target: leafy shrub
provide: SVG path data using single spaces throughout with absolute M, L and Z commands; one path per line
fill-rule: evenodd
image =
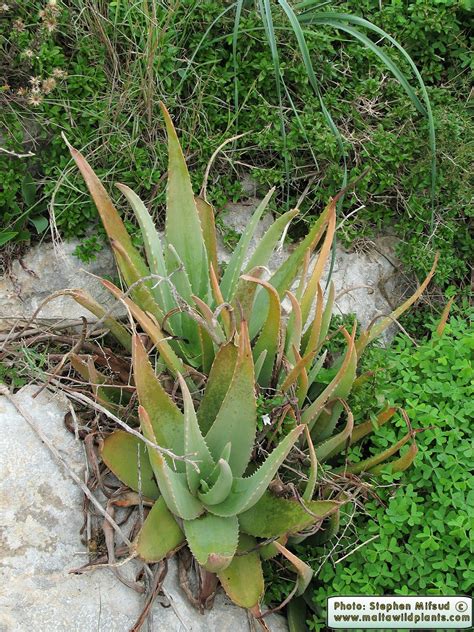
M 351 522 L 349 510 L 339 532 L 344 534 L 337 547 L 299 550 L 301 557 L 318 569 L 328 554 L 333 563 L 323 564 L 314 585 L 312 604 L 316 611 L 310 629 L 324 629 L 326 598 L 332 595 L 381 594 L 470 594 L 474 581 L 472 566 L 472 524 L 474 501 L 474 486 L 470 473 L 474 466 L 470 429 L 474 415 L 474 331 L 472 323 L 474 312 L 466 306 L 466 312 L 453 315 L 441 338 L 435 332 L 432 339 L 416 347 L 405 337 L 398 338 L 396 345 L 389 352 L 383 352 L 383 362 L 387 368 L 376 374 L 374 383 L 366 385 L 358 396 L 360 406 L 366 406 L 377 397 L 405 407 L 414 427 L 427 429 L 416 436 L 420 453 L 414 465 L 404 476 L 401 486 L 398 477 L 387 473 L 382 476 L 386 489 L 375 487 L 383 503 L 373 500 L 366 505 L 368 517 L 359 515 Z M 383 433 L 376 433 L 369 451 L 386 447 L 394 438 L 393 429 L 384 428 Z M 380 366 L 381 350 L 373 350 L 367 366 Z M 351 461 L 360 458 L 359 450 L 351 450 Z M 338 563 L 338 558 L 348 554 L 348 558 Z

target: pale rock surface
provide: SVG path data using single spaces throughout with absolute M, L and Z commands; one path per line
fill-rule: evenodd
M 100 277 L 114 275 L 115 267 L 113 256 L 109 248 L 104 248 L 93 262 L 85 264 L 72 254 L 79 242 L 62 242 L 56 250 L 51 243 L 44 243 L 34 246 L 19 260 L 14 261 L 10 273 L 0 277 L 0 326 L 10 324 L 17 319 L 30 318 L 45 299 L 55 292 L 68 288 L 72 289 L 81 288 L 85 290 L 104 306 L 109 307 L 114 303 L 110 294 L 92 274 Z M 76 320 L 84 316 L 90 321 L 94 320 L 92 314 L 78 304 L 70 296 L 60 296 L 47 303 L 38 315 L 39 319 L 56 320 Z
M 85 564 L 88 556 L 78 534 L 82 524 L 82 492 L 48 450 L 25 420 L 4 396 L 0 396 L 0 511 L 1 515 L 0 632 L 127 632 L 135 622 L 141 610 L 141 597 L 119 582 L 108 568 L 81 575 L 70 575 L 67 570 Z M 214 610 L 201 616 L 187 601 L 178 584 L 175 564 L 170 562 L 170 569 L 164 586 L 173 599 L 173 607 L 165 608 L 156 603 L 153 612 L 153 632 L 244 632 L 250 629 L 245 611 L 231 604 L 222 591 L 217 595 Z M 39 388 L 30 384 L 13 396 L 20 408 L 29 415 L 51 441 L 72 470 L 82 478 L 84 474 L 83 446 L 64 427 L 64 416 L 68 409 L 68 403 L 64 396 L 43 391 L 35 400 L 32 396 Z M 284 618 L 272 616 L 267 620 L 272 632 L 285 632 L 287 628 Z M 131 574 L 134 570 L 131 563 L 127 568 Z

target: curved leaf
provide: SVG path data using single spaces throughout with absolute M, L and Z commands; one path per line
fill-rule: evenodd
M 222 571 L 229 566 L 237 549 L 239 534 L 238 521 L 236 517 L 223 518 L 209 514 L 204 515 L 191 521 L 184 521 L 183 525 L 188 545 L 198 563 L 208 571 L 214 573 Z
M 140 492 L 140 484 L 142 494 L 148 498 L 154 499 L 159 497 L 159 490 L 154 478 L 154 474 L 147 453 L 146 445 L 135 436 L 121 430 L 117 430 L 105 439 L 102 447 L 101 454 L 102 459 L 107 466 L 117 477 L 121 481 L 135 491 Z
M 240 607 L 250 609 L 257 605 L 260 601 L 264 592 L 264 581 L 262 568 L 260 558 L 258 552 L 253 550 L 257 544 L 255 539 L 245 534 L 241 534 L 237 551 L 239 555 L 235 555 L 229 566 L 224 570 L 217 573 L 220 581 L 225 591 L 231 600 Z
M 265 492 L 269 484 L 304 429 L 304 425 L 302 424 L 290 432 L 279 444 L 272 452 L 265 461 L 252 476 L 245 478 L 234 478 L 234 481 L 231 492 L 224 502 L 218 505 L 207 506 L 208 511 L 219 516 L 228 516 L 240 514 L 248 509 L 257 503 Z
M 135 550 L 141 559 L 148 563 L 153 563 L 158 562 L 170 555 L 180 547 L 185 541 L 185 536 L 167 507 L 164 500 L 161 496 L 155 503 L 145 520 L 134 546 Z
M 264 538 L 273 538 L 285 534 L 297 533 L 306 529 L 316 522 L 323 519 L 338 509 L 341 503 L 333 501 L 319 501 L 313 500 L 302 503 L 295 499 L 286 499 L 273 495 L 270 491 L 266 491 L 257 503 L 247 510 L 239 515 L 239 522 L 242 531 L 254 536 Z
M 234 476 L 241 476 L 247 466 L 253 449 L 256 432 L 256 404 L 254 380 L 254 368 L 247 326 L 244 320 L 241 325 L 238 355 L 232 380 L 221 407 L 212 426 L 206 436 L 206 441 L 214 457 L 218 458 L 227 443 L 231 443 L 231 453 L 229 459 L 229 464 Z

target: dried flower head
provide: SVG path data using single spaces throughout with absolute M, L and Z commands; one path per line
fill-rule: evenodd
M 8 11 L 9 11 L 10 8 L 8 4 L 4 3 L 3 2 L 0 6 L 0 13 L 4 13 Z
M 39 89 L 41 84 L 41 78 L 39 77 L 30 76 L 29 82 L 32 87 L 32 89 L 37 88 L 35 89 Z
M 54 68 L 51 75 L 57 79 L 62 79 L 66 77 L 67 77 L 67 72 L 59 68 Z
M 42 90 L 43 94 L 49 94 L 56 86 L 56 80 L 52 77 L 49 78 L 42 81 Z
M 33 106 L 35 107 L 39 106 L 42 102 L 43 101 L 43 97 L 44 96 L 39 93 L 31 93 L 28 99 L 28 103 Z
M 16 94 L 21 97 L 26 96 L 28 92 L 28 91 L 25 87 L 21 87 L 17 90 Z
M 25 30 L 25 23 L 20 19 L 15 19 L 13 23 L 13 29 L 18 32 L 21 32 Z
M 31 58 L 35 55 L 34 54 L 33 50 L 29 49 L 25 49 L 22 54 L 22 55 L 27 58 Z
M 51 33 L 55 31 L 57 27 L 57 23 L 55 19 L 54 18 L 50 18 L 46 20 L 44 20 L 44 26 L 49 33 Z

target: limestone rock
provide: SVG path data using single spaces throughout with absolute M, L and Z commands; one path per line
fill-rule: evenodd
M 113 303 L 111 296 L 93 275 L 109 277 L 115 275 L 115 265 L 112 253 L 108 248 L 104 248 L 90 264 L 84 264 L 73 254 L 78 242 L 62 242 L 56 251 L 51 243 L 42 243 L 31 248 L 21 260 L 15 261 L 9 274 L 0 278 L 0 323 L 5 325 L 18 319 L 30 318 L 43 300 L 55 292 L 68 288 L 83 288 L 104 306 L 110 307 Z M 84 315 L 90 321 L 94 319 L 90 312 L 78 305 L 71 297 L 61 296 L 46 304 L 38 316 L 42 319 L 61 320 L 76 320 Z
M 0 396 L 0 503 L 2 520 L 0 534 L 2 563 L 0 573 L 0 632 L 23 632 L 30 630 L 37 632 L 127 632 L 135 622 L 141 611 L 141 597 L 118 580 L 108 568 L 81 575 L 68 575 L 68 570 L 86 563 L 87 555 L 79 534 L 82 523 L 82 492 L 58 463 L 25 420 L 5 397 Z M 250 630 L 246 612 L 230 603 L 221 591 L 217 596 L 213 610 L 201 616 L 187 601 L 178 584 L 175 564 L 171 563 L 164 586 L 174 602 L 171 608 L 156 604 L 153 611 L 153 632 L 233 632 Z M 64 396 L 43 391 L 36 399 L 32 397 L 39 387 L 30 385 L 25 387 L 14 396 L 15 402 L 34 419 L 77 475 L 84 477 L 83 445 L 64 427 L 64 416 L 68 409 L 68 403 Z M 284 618 L 272 616 L 268 621 L 272 632 L 286 632 L 286 624 Z M 126 568 L 132 576 L 135 568 L 131 563 Z

